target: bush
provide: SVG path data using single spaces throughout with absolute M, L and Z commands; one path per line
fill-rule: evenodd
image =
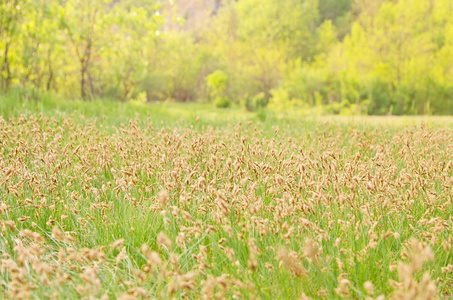
M 220 70 L 217 70 L 207 76 L 206 78 L 206 82 L 208 87 L 211 91 L 211 96 L 215 98 L 220 97 L 221 97 L 225 94 L 225 90 L 227 86 L 228 81 L 228 77 L 224 72 Z
M 225 97 L 218 97 L 215 102 L 215 106 L 218 108 L 228 108 L 232 105 L 231 100 Z
M 287 90 L 282 87 L 271 90 L 272 97 L 270 98 L 268 108 L 273 111 L 278 113 L 292 110 L 297 108 L 302 109 L 307 107 L 306 103 L 299 99 L 293 98 L 290 95 Z
M 265 96 L 265 94 L 261 92 L 252 97 L 248 96 L 245 97 L 244 102 L 245 109 L 248 111 L 253 112 L 257 111 L 266 107 L 267 106 L 267 102 Z

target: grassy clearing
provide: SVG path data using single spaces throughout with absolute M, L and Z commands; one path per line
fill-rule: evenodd
M 105 299 L 176 298 L 192 299 L 231 298 L 292 299 L 305 298 L 360 298 L 373 297 L 433 299 L 453 295 L 451 246 L 453 242 L 451 201 L 453 178 L 451 118 L 424 119 L 428 124 L 421 124 L 419 119 L 330 119 L 297 120 L 289 116 L 259 123 L 253 115 L 233 116 L 206 108 L 195 113 L 187 112 L 184 106 L 143 106 L 137 116 L 127 104 L 77 103 L 77 110 L 88 116 L 70 112 L 71 107 L 53 107 L 25 101 L 23 108 L 6 108 L 3 101 L 3 114 L 8 109 L 10 118 L 1 120 L 0 184 L 0 292 L 10 298 L 101 298 Z M 216 114 L 227 120 L 209 119 Z M 101 105 L 105 111 L 96 112 L 96 105 Z M 37 104 L 38 114 L 30 110 Z M 241 122 L 227 118 L 243 118 Z M 105 120 L 98 115 L 107 113 Z M 56 115 L 57 110 L 67 114 Z
M 61 99 L 53 96 L 47 95 L 40 96 L 38 101 L 24 99 L 20 94 L 12 93 L 8 95 L 0 95 L 0 113 L 6 121 L 11 117 L 16 117 L 23 113 L 26 116 L 32 114 L 40 114 L 57 119 L 71 115 L 77 117 L 82 114 L 86 120 L 93 121 L 97 119 L 97 124 L 102 124 L 105 126 L 118 126 L 122 123 L 128 123 L 129 120 L 137 118 L 141 120 L 149 119 L 157 126 L 164 125 L 171 126 L 175 126 L 176 122 L 182 123 L 186 126 L 194 125 L 200 127 L 204 125 L 218 126 L 230 122 L 236 122 L 251 119 L 259 119 L 255 113 L 248 113 L 239 107 L 226 110 L 221 109 L 217 109 L 211 104 L 188 103 L 184 104 L 161 102 L 156 102 L 151 104 L 147 104 L 138 102 L 122 102 L 106 100 L 99 100 L 89 101 Z

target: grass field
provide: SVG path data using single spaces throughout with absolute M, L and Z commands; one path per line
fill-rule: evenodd
M 378 118 L 352 117 L 348 118 L 259 115 L 238 109 L 216 110 L 207 105 L 145 104 L 58 101 L 50 99 L 37 102 L 0 98 L 0 226 L 0 294 L 3 298 L 168 299 L 305 299 L 309 298 L 348 299 L 420 299 L 451 298 L 453 294 L 453 207 L 451 201 L 453 185 L 453 118 Z

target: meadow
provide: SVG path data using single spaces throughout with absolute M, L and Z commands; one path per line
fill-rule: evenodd
M 345 118 L 262 115 L 237 109 L 221 110 L 201 105 L 86 102 L 48 100 L 19 102 L 5 96 L 0 103 L 0 292 L 5 299 L 265 299 L 425 299 L 451 298 L 453 294 L 453 207 L 451 202 L 453 182 L 453 118 L 405 117 L 351 117 Z

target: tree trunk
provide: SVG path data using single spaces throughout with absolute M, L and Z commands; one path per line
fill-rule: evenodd
M 50 91 L 52 80 L 53 82 L 53 71 L 51 59 L 51 50 L 49 50 L 48 53 L 48 70 L 49 74 L 47 79 L 46 90 L 49 91 Z
M 91 39 L 89 39 L 87 45 L 86 45 L 84 53 L 80 60 L 81 64 L 81 95 L 84 100 L 87 100 L 89 95 L 88 94 L 85 87 L 86 85 L 86 77 L 89 77 L 88 74 L 91 55 L 91 45 L 92 47 Z
M 85 83 L 85 72 L 86 72 L 84 64 L 82 62 L 81 73 L 81 95 L 82 99 L 86 100 Z
M 1 73 L 6 72 L 6 78 L 3 77 L 3 74 L 0 74 L 2 78 L 2 88 L 5 92 L 9 90 L 11 82 L 11 74 L 9 58 L 8 58 L 10 43 L 6 43 L 4 53 L 4 60 L 2 68 Z

